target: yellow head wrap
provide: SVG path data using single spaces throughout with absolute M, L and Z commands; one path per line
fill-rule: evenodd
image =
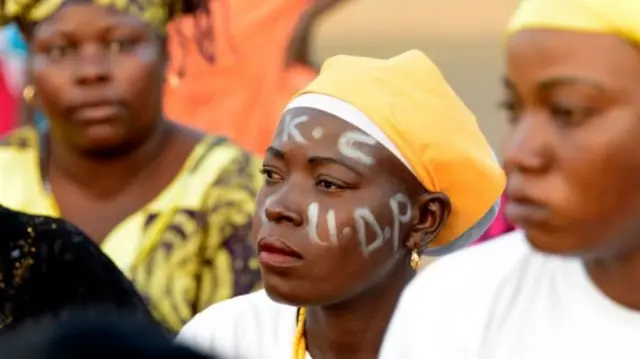
M 339 55 L 326 61 L 319 76 L 305 89 L 293 99 L 292 103 L 314 94 L 336 99 L 355 109 L 372 124 L 380 134 L 377 138 L 385 137 L 381 143 L 391 150 L 411 171 L 428 191 L 445 193 L 451 200 L 452 212 L 443 229 L 434 242 L 423 253 L 430 255 L 441 255 L 468 244 L 483 233 L 495 217 L 506 181 L 504 173 L 497 161 L 491 148 L 479 128 L 474 116 L 453 91 L 435 65 L 421 51 L 413 50 L 387 60 Z
M 508 35 L 526 29 L 552 29 L 616 35 L 640 44 L 640 0 L 522 0 L 508 26 Z
M 172 16 L 180 11 L 182 2 L 178 0 L 90 0 L 96 4 L 102 6 L 115 8 L 116 10 L 128 12 L 155 27 L 160 31 L 164 31 L 168 22 Z M 12 22 L 17 21 L 24 23 L 33 23 L 41 21 L 54 14 L 64 2 L 64 0 L 5 0 L 0 2 L 0 25 L 5 25 Z

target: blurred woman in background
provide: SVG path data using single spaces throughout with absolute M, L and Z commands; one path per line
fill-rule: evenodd
M 0 179 L 0 204 L 28 213 L 65 218 L 87 233 L 134 283 L 158 318 L 169 328 L 177 330 L 198 311 L 216 301 L 252 291 L 260 281 L 252 247 L 247 237 L 256 193 L 263 181 L 259 173 L 259 160 L 224 138 L 207 136 L 176 124 L 163 116 L 161 101 L 163 93 L 165 62 L 165 26 L 175 16 L 193 7 L 178 0 L 165 2 L 90 0 L 70 1 L 50 0 L 6 1 L 0 17 L 3 23 L 17 22 L 30 47 L 28 78 L 32 81 L 25 89 L 25 100 L 45 113 L 49 123 L 49 130 L 42 134 L 29 127 L 18 129 L 7 137 L 0 148 L 0 168 L 6 169 Z
M 640 155 L 640 2 L 633 0 L 523 0 L 509 25 L 506 46 L 505 107 L 508 111 L 510 126 L 503 149 L 503 162 L 508 178 L 505 207 L 508 218 L 521 230 L 441 259 L 421 273 L 404 293 L 391 324 L 382 351 L 381 359 L 415 359 L 428 357 L 454 359 L 612 358 L 633 359 L 640 357 L 640 247 Z

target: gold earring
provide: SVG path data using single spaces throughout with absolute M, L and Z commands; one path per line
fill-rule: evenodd
M 420 263 L 420 256 L 418 253 L 417 249 L 414 249 L 411 254 L 410 263 L 411 267 L 416 271 L 419 269 Z
M 176 74 L 169 74 L 166 79 L 168 84 L 172 87 L 177 87 L 180 83 L 180 77 Z
M 29 104 L 31 104 L 35 95 L 35 88 L 32 84 L 25 86 L 22 92 L 23 99 Z

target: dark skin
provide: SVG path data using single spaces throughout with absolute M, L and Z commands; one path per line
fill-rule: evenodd
M 154 199 L 174 179 L 202 135 L 177 126 L 163 118 L 161 104 L 165 58 L 164 39 L 151 27 L 132 15 L 84 2 L 74 2 L 65 5 L 55 14 L 34 27 L 26 36 L 31 50 L 30 74 L 36 91 L 34 103 L 43 110 L 50 122 L 45 155 L 42 159 L 43 177 L 50 185 L 62 215 L 84 231 L 99 244 L 122 221 Z
M 514 223 L 524 229 L 533 246 L 545 252 L 583 257 L 592 280 L 610 298 L 627 307 L 640 310 L 640 220 L 640 192 L 636 189 L 640 179 L 640 157 L 635 155 L 640 149 L 640 90 L 640 52 L 637 47 L 620 38 L 611 35 L 545 30 L 527 30 L 516 34 L 509 39 L 507 49 L 506 107 L 509 111 L 512 124 L 503 152 L 504 163 L 508 178 L 506 213 Z
M 413 249 L 423 247 L 435 237 L 447 219 L 451 209 L 448 197 L 440 193 L 428 193 L 398 159 L 379 143 L 372 145 L 358 144 L 358 149 L 375 160 L 375 165 L 366 165 L 342 154 L 337 145 L 339 137 L 346 132 L 358 129 L 341 119 L 318 110 L 303 108 L 290 110 L 284 115 L 300 116 L 307 115 L 310 119 L 295 127 L 307 142 L 303 143 L 290 139 L 284 141 L 285 121 L 281 121 L 277 133 L 264 161 L 266 184 L 257 197 L 258 212 L 253 222 L 254 239 L 258 245 L 266 238 L 278 238 L 299 253 L 301 258 L 294 266 L 277 268 L 261 263 L 262 277 L 266 291 L 274 301 L 307 308 L 305 332 L 308 350 L 314 358 L 376 358 L 386 329 L 402 290 L 415 274 L 410 265 L 410 255 Z M 388 200 L 399 193 L 405 194 L 410 200 L 411 215 L 409 220 L 399 226 L 399 244 L 397 249 L 389 236 L 379 247 L 367 255 L 362 250 L 354 217 L 355 208 L 368 208 L 381 228 L 393 228 L 394 218 Z M 327 241 L 331 236 L 326 219 L 329 209 L 334 209 L 337 237 L 335 244 Z M 366 230 L 365 235 L 369 244 L 376 238 L 373 230 Z M 321 243 L 313 240 L 308 232 L 313 227 Z M 318 204 L 317 217 L 309 209 L 313 202 Z M 313 225 L 313 218 L 317 218 L 317 225 Z M 318 127 L 322 133 L 318 139 Z

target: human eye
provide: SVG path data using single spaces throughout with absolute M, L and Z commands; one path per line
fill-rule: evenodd
M 263 167 L 260 171 L 264 177 L 265 179 L 265 183 L 268 184 L 274 184 L 279 182 L 283 180 L 283 177 L 279 174 L 277 173 L 275 169 L 267 167 Z
M 75 51 L 75 47 L 68 43 L 59 42 L 61 43 L 55 43 L 50 45 L 46 47 L 45 52 L 48 57 L 54 60 L 58 60 L 63 59 L 69 56 Z
M 110 53 L 115 54 L 131 51 L 135 46 L 137 42 L 133 39 L 124 37 L 120 37 L 109 40 L 107 44 Z
M 335 181 L 327 179 L 318 179 L 316 182 L 316 186 L 320 189 L 324 191 L 330 192 L 334 192 L 341 191 L 347 189 L 347 186 L 344 185 Z
M 578 125 L 583 123 L 587 120 L 594 115 L 595 111 L 590 108 L 582 106 L 576 106 L 561 102 L 554 102 L 550 104 L 549 111 L 551 115 L 554 120 L 559 122 L 563 125 L 569 126 L 573 126 Z
M 519 115 L 519 109 L 516 101 L 510 98 L 506 98 L 498 103 L 498 107 L 504 111 L 507 115 L 507 119 L 508 123 L 513 124 L 518 121 Z

